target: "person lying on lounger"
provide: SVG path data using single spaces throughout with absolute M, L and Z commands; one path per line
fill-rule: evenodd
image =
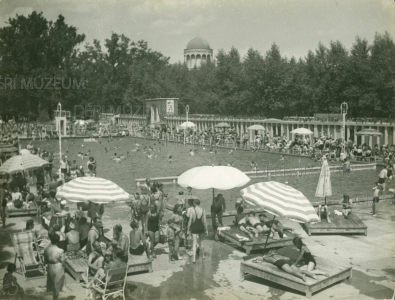
M 252 227 L 247 224 L 247 219 L 243 213 L 244 208 L 240 206 L 237 209 L 237 216 L 236 214 L 234 223 L 237 227 L 240 230 L 245 233 L 252 238 L 254 237 L 253 233 L 254 233 L 256 238 L 258 237 L 258 230 Z
M 284 227 L 279 221 L 275 220 L 271 220 L 264 214 L 259 214 L 259 220 L 269 228 L 272 224 L 272 230 L 273 230 L 278 233 L 281 238 L 283 238 L 284 234 L 284 230 L 285 231 L 293 232 L 293 229 L 289 227 Z
M 270 229 L 264 224 L 260 222 L 260 220 L 256 217 L 254 212 L 250 212 L 248 215 L 247 220 L 247 224 L 248 224 L 257 230 L 258 230 L 259 233 L 269 233 Z M 273 238 L 273 239 L 277 239 L 278 238 L 276 234 L 275 236 L 273 229 L 269 236 Z
M 294 265 L 292 260 L 288 257 L 278 254 L 277 254 L 275 250 L 270 250 L 268 254 L 265 254 L 262 258 L 262 260 L 266 262 L 271 263 L 276 266 L 281 270 L 292 275 L 297 277 L 303 280 L 304 281 L 306 281 L 306 276 L 308 276 L 315 279 L 315 276 L 308 272 L 299 269 Z
M 307 272 L 311 273 L 314 277 L 312 278 L 315 278 L 314 274 L 315 275 L 323 275 L 327 277 L 329 277 L 328 273 L 317 270 L 316 269 L 317 264 L 314 258 L 309 250 L 300 237 L 295 237 L 293 240 L 293 244 L 297 247 L 300 252 L 300 254 L 296 261 L 294 262 L 294 266 L 297 266 L 299 262 L 303 259 L 304 262 L 307 267 Z

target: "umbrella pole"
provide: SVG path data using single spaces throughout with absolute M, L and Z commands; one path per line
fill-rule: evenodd
M 274 220 L 272 220 L 268 235 L 267 234 L 267 239 L 266 239 L 263 251 L 264 254 L 265 252 L 266 247 L 268 240 L 268 239 L 270 235 L 272 227 L 273 224 L 276 216 L 274 214 L 273 219 Z

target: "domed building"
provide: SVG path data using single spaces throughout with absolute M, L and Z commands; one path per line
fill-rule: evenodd
M 213 51 L 210 47 L 207 41 L 202 38 L 198 37 L 192 39 L 187 45 L 186 49 L 184 49 L 184 62 L 187 64 L 188 68 L 199 67 L 203 63 L 213 61 Z

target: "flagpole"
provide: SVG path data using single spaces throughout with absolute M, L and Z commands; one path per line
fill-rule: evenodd
M 61 121 L 59 121 L 58 126 L 59 143 L 59 160 L 60 158 L 59 162 L 63 161 L 62 160 L 61 142 Z M 58 106 L 58 117 L 61 117 L 61 104 L 59 101 Z M 62 173 L 60 173 L 60 177 L 62 178 Z

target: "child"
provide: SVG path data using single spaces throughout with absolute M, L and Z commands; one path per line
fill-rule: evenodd
M 348 219 L 348 217 L 351 213 L 351 204 L 352 204 L 350 200 L 349 195 L 344 195 L 342 203 L 343 203 L 343 205 L 342 212 L 345 219 Z
M 24 292 L 24 291 L 18 283 L 16 277 L 12 275 L 16 270 L 16 265 L 12 263 L 9 263 L 7 268 L 7 272 L 4 276 L 3 279 L 3 290 L 6 294 L 10 295 L 14 295 L 23 296 Z
M 174 252 L 175 246 L 175 233 L 173 229 L 170 227 L 173 225 L 174 221 L 171 219 L 169 220 L 168 221 L 168 227 L 166 233 L 169 249 L 169 262 L 174 260 L 173 259 L 172 257 Z
M 369 213 L 374 217 L 377 216 L 376 211 L 376 203 L 378 203 L 380 199 L 379 198 L 379 194 L 382 189 L 383 191 L 383 186 L 376 182 L 376 187 L 374 189 L 374 194 L 372 202 L 372 212 Z
M 172 163 L 172 155 L 169 155 L 168 158 L 168 162 L 171 163 Z
M 302 241 L 303 240 L 299 237 L 294 237 L 293 242 L 293 244 L 297 247 L 300 252 L 299 256 L 293 265 L 297 266 L 298 263 L 303 259 L 306 266 L 307 266 L 307 270 L 306 275 L 315 279 L 317 278 L 313 275 L 323 275 L 329 278 L 329 274 L 315 269 L 317 265 L 316 261 L 307 247 Z

